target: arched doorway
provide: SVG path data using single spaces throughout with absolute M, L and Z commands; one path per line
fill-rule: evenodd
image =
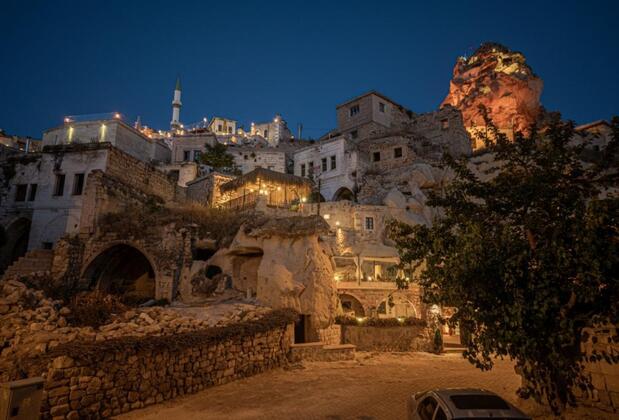
M 154 298 L 156 293 L 155 273 L 152 265 L 146 256 L 139 250 L 131 245 L 119 244 L 111 247 L 102 252 L 90 262 L 82 276 L 84 286 L 91 290 L 96 289 L 112 294 L 121 296 L 125 300 L 135 304 Z
M 360 301 L 355 297 L 351 295 L 347 294 L 340 294 L 339 297 L 344 313 L 348 315 L 348 314 L 353 315 L 357 317 L 365 317 L 365 311 Z
M 28 246 L 28 242 L 31 226 L 31 220 L 24 217 L 22 217 L 12 222 L 4 231 L 3 240 L 0 249 L 0 272 L 4 272 L 6 268 L 19 258 L 27 253 Z
M 343 200 L 354 201 L 354 195 L 351 190 L 345 187 L 341 187 L 341 188 L 337 190 L 333 197 L 333 201 L 341 201 Z

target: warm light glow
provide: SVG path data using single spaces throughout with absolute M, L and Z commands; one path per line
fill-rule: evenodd
M 104 124 L 102 124 L 100 130 L 100 141 L 104 141 L 106 132 L 106 125 Z
M 307 201 L 306 197 L 302 197 L 301 200 L 302 203 L 305 203 Z
M 397 320 L 401 323 L 405 322 L 404 321 L 404 318 L 402 317 L 398 317 Z
M 119 119 L 121 118 L 121 114 L 119 113 L 115 113 L 114 116 L 115 119 Z
M 74 129 L 71 125 L 71 127 L 69 127 L 68 134 L 68 142 L 71 143 L 72 141 Z
M 340 226 L 340 221 L 336 221 L 335 224 L 336 226 Z
M 330 214 L 324 214 L 323 217 L 325 220 L 329 220 L 330 218 Z
M 65 117 L 64 120 L 65 123 L 67 123 L 71 122 L 71 119 L 69 117 Z
M 357 317 L 356 319 L 358 323 L 361 323 L 367 318 L 363 317 Z
M 277 191 L 281 191 L 281 187 L 279 185 L 277 188 Z
M 372 281 L 372 276 L 367 276 L 367 280 L 370 281 Z

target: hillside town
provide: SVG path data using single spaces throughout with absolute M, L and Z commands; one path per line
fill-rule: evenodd
M 464 161 L 482 179 L 495 161 L 480 137 L 489 135 L 488 118 L 510 141 L 533 126 L 544 126 L 553 116 L 540 103 L 543 82 L 527 63 L 524 55 L 497 43 L 484 43 L 469 57 L 457 57 L 447 98 L 432 112 L 416 113 L 414 103 L 404 105 L 373 89 L 333 105 L 337 125 L 316 139 L 304 138 L 301 126 L 289 129 L 284 108 L 269 121 L 245 122 L 204 109 L 209 116 L 196 123 L 183 121 L 183 95 L 191 91 L 179 78 L 170 86 L 171 116 L 169 127 L 150 127 L 145 120 L 128 120 L 120 109 L 97 115 L 69 115 L 42 133 L 40 140 L 0 132 L 0 223 L 3 227 L 0 245 L 0 377 L 2 382 L 43 376 L 41 412 L 43 418 L 108 418 L 291 363 L 351 361 L 360 352 L 463 352 L 460 328 L 446 322 L 459 308 L 429 304 L 417 279 L 420 268 L 405 261 L 389 230 L 392 223 L 431 227 L 445 212 L 427 203 L 432 195 L 445 189 L 458 175 L 444 163 L 444 155 Z M 619 374 L 615 367 L 596 372 L 595 389 L 581 398 L 610 411 L 619 409 Z M 593 153 L 605 148 L 613 139 L 612 123 L 600 119 L 575 127 L 572 141 Z M 89 324 L 77 312 L 96 305 L 113 306 L 110 316 Z M 367 323 L 390 327 L 379 333 L 362 329 Z M 124 364 L 131 367 L 123 374 L 117 369 Z M 250 323 L 255 330 L 234 327 Z M 164 374 L 155 372 L 165 363 Z

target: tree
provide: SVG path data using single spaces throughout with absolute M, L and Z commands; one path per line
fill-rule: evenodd
M 226 169 L 231 170 L 234 166 L 234 160 L 233 156 L 227 153 L 227 148 L 224 144 L 216 143 L 215 146 L 206 145 L 206 149 L 200 156 L 200 161 L 205 164 L 210 166 L 215 169 Z
M 418 280 L 424 290 L 424 299 L 427 303 L 456 308 L 456 313 L 447 322 L 453 327 L 460 325 L 466 348 L 464 356 L 481 370 L 488 370 L 493 366 L 492 356 L 511 357 L 526 383 L 517 391 L 521 397 L 547 401 L 555 413 L 576 402 L 574 388 L 591 389 L 591 383 L 583 368 L 584 363 L 605 360 L 611 363 L 619 362 L 618 353 L 585 355 L 581 350 L 581 341 L 586 338 L 585 328 L 608 324 L 617 325 L 619 318 L 619 198 L 605 193 L 617 185 L 616 147 L 619 140 L 619 119 L 615 117 L 612 122 L 614 138 L 594 163 L 583 163 L 581 156 L 584 146 L 573 146 L 570 142 L 574 135 L 573 123 L 562 122 L 556 117 L 544 131 L 538 131 L 534 126 L 529 136 L 517 134 L 511 143 L 489 121 L 490 135 L 496 142 L 483 138 L 496 163 L 493 169 L 478 171 L 471 162 L 445 157 L 445 163 L 455 174 L 454 180 L 441 191 L 430 194 L 429 204 L 440 208 L 443 215 L 431 227 L 406 225 L 399 222 L 390 222 L 390 235 L 395 241 L 403 262 L 421 267 Z

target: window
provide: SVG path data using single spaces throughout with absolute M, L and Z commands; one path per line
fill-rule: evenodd
M 337 169 L 336 168 L 336 155 L 334 155 L 330 157 L 331 170 Z
M 34 201 L 36 197 L 36 194 L 38 185 L 36 184 L 31 184 L 30 187 L 30 189 L 28 197 L 28 201 Z
M 394 158 L 401 158 L 402 156 L 402 148 L 400 147 L 398 147 L 394 149 Z
M 218 124 L 217 128 L 218 132 L 222 132 L 223 131 L 223 127 L 222 124 Z
M 313 161 L 312 161 L 308 163 L 308 173 L 310 176 L 313 175 L 314 171 L 314 165 Z
M 358 131 L 356 130 L 354 130 L 350 132 L 351 138 L 353 139 L 357 139 L 358 137 Z
M 183 161 L 190 161 L 190 152 L 189 150 L 185 150 L 184 152 L 183 150 Z
M 22 202 L 26 200 L 27 189 L 28 185 L 26 184 L 19 184 L 16 186 L 15 201 L 18 202 Z
M 374 152 L 373 155 L 373 162 L 379 162 L 381 160 L 381 156 L 380 152 Z
M 201 151 L 199 150 L 194 150 L 194 161 L 196 162 L 200 162 L 201 155 Z
M 55 185 L 53 193 L 53 196 L 62 196 L 64 192 L 65 176 L 65 174 L 56 174 Z
M 85 175 L 82 173 L 78 173 L 80 174 L 75 174 L 74 178 L 72 195 L 82 195 Z
M 301 164 L 301 175 L 303 178 L 306 174 L 306 166 L 305 164 Z
M 386 112 L 385 111 L 385 103 L 381 102 L 379 102 L 379 111 L 382 113 Z
M 419 416 L 422 420 L 432 420 L 433 415 L 437 405 L 437 401 L 432 397 L 428 397 L 421 401 L 418 407 L 417 411 Z
M 349 108 L 350 117 L 356 116 L 355 115 L 359 114 L 360 110 L 359 105 L 354 105 Z
M 441 129 L 444 130 L 448 129 L 449 127 L 449 120 L 447 119 L 442 119 L 441 122 Z
M 232 133 L 232 128 L 230 125 L 228 128 L 228 133 Z
M 268 138 L 268 129 L 265 129 L 264 132 L 264 138 Z
M 328 170 L 327 163 L 327 158 L 322 158 L 321 161 L 321 167 L 323 172 L 327 171 Z
M 372 217 L 366 217 L 365 220 L 365 226 L 366 230 L 373 230 L 374 228 L 374 218 Z

